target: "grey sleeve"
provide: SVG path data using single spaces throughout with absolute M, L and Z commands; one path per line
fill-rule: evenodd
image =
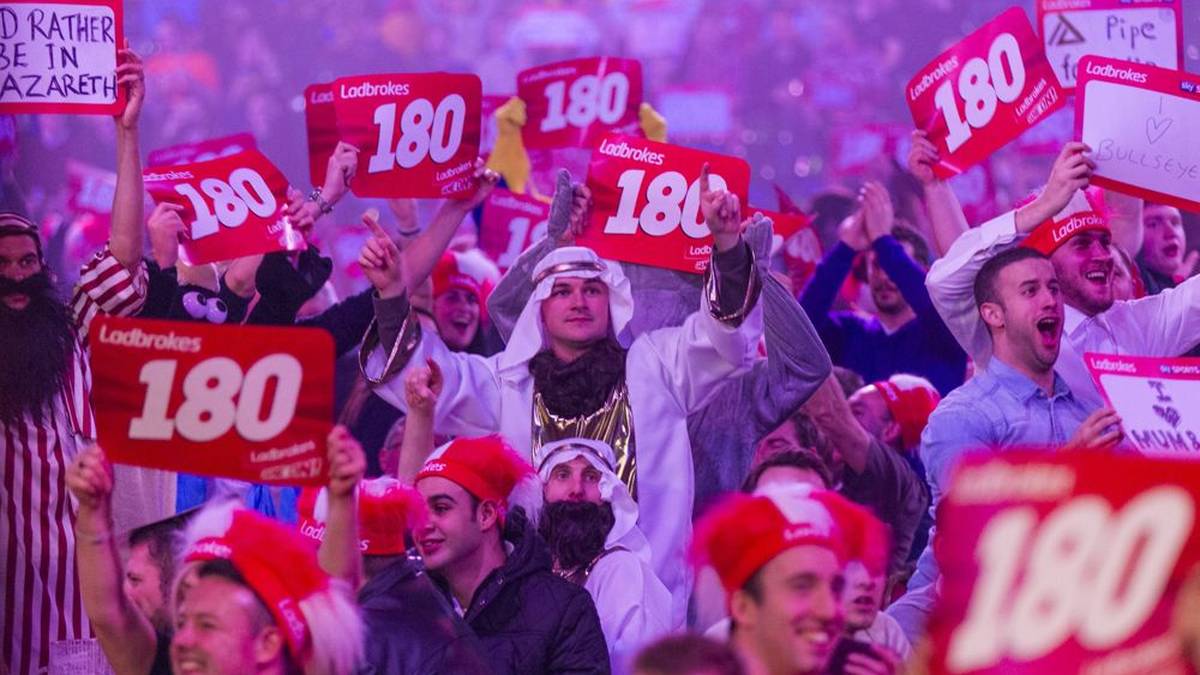
M 533 292 L 532 273 L 537 264 L 555 248 L 549 237 L 545 237 L 520 254 L 513 266 L 505 272 L 487 300 L 488 317 L 505 343 L 508 342 L 520 314 Z

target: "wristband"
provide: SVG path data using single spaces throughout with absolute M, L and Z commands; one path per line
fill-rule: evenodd
M 318 187 L 313 189 L 306 199 L 317 204 L 322 215 L 327 215 L 332 212 L 333 207 L 323 198 L 321 188 Z

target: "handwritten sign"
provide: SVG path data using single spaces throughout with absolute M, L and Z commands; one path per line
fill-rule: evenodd
M 259 253 L 304 250 L 306 242 L 281 213 L 287 202 L 287 180 L 277 168 L 256 149 L 204 162 L 166 167 L 150 167 L 144 174 L 145 187 L 156 203 L 168 202 L 182 206 L 185 210 L 181 214 L 186 230 L 181 236 L 180 256 L 186 263 L 193 265 L 216 262 Z
M 1196 485 L 1200 484 L 1200 463 L 1110 454 L 1021 450 L 967 455 L 957 468 L 939 511 L 935 552 L 942 570 L 941 596 L 929 626 L 934 655 L 928 672 L 936 674 L 1008 675 L 1150 673 L 1190 673 L 1181 644 L 1171 629 L 1171 617 L 1181 585 L 1200 560 Z
M 591 57 L 540 66 L 520 72 L 517 78 L 517 94 L 526 104 L 527 122 L 521 130 L 525 145 L 532 149 L 585 146 L 592 148 L 602 135 L 613 132 L 633 135 L 638 132 L 638 110 L 642 101 L 642 73 L 640 64 L 637 60 L 607 57 Z
M 939 160 L 933 170 L 944 179 L 962 172 L 981 161 L 1065 104 L 1065 98 L 1028 19 L 1019 7 L 1013 6 L 940 55 L 913 77 L 906 89 L 906 97 L 916 127 L 928 132 L 929 138 L 939 150 Z
M 212 325 L 205 322 L 167 322 L 104 316 L 96 320 L 91 360 L 98 438 L 113 462 L 277 484 L 321 484 L 326 473 L 325 437 L 333 424 L 333 343 L 328 333 L 319 329 Z
M 480 147 L 482 86 L 479 77 L 473 74 L 422 73 L 359 76 L 338 79 L 333 84 L 333 95 L 340 138 L 360 148 L 359 168 L 350 189 L 359 197 L 452 197 L 469 193 L 474 187 L 472 168 Z
M 31 113 L 118 114 L 124 107 L 124 95 L 116 83 L 117 47 L 123 44 L 122 0 L 74 0 L 70 2 L 0 2 L 0 113 Z
M 249 133 L 240 133 L 224 137 L 179 144 L 150 151 L 146 163 L 151 166 L 167 166 L 207 161 L 257 148 L 255 138 Z
M 531 245 L 546 235 L 549 204 L 530 196 L 513 193 L 507 190 L 496 188 L 484 203 L 480 227 L 479 248 L 492 259 L 503 273 L 513 265 L 519 255 Z
M 1070 90 L 1076 87 L 1078 62 L 1087 54 L 1152 65 L 1168 69 L 1179 69 L 1183 62 L 1183 31 L 1182 0 L 1138 0 L 1134 3 L 1124 0 L 1040 0 L 1037 4 L 1037 21 L 1047 56 L 1063 88 Z
M 587 184 L 593 195 L 594 203 L 589 224 L 577 241 L 607 258 L 693 273 L 704 273 L 711 255 L 712 238 L 700 208 L 699 176 L 704 163 L 710 163 L 710 185 L 712 189 L 725 189 L 737 195 L 743 204 L 748 204 L 749 166 L 743 159 L 628 136 L 610 135 L 603 138 L 592 155 Z
M 339 140 L 336 113 L 333 98 L 333 85 L 329 83 L 312 84 L 304 90 L 305 106 L 305 119 L 308 149 L 310 180 L 313 186 L 324 186 L 328 162 Z
M 1091 375 L 1110 406 L 1121 416 L 1127 437 L 1144 455 L 1200 459 L 1200 416 L 1194 403 L 1200 399 L 1200 358 L 1160 358 L 1123 356 L 1089 353 L 1084 356 Z
M 1092 183 L 1192 211 L 1200 210 L 1200 75 L 1087 55 L 1080 63 L 1078 94 L 1076 98 L 1076 135 L 1093 148 L 1092 157 L 1097 166 Z

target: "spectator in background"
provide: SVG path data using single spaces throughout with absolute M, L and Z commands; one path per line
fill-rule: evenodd
M 746 675 L 746 671 L 737 655 L 727 644 L 693 634 L 682 634 L 664 638 L 644 649 L 637 657 L 634 664 L 634 675 Z
M 1125 301 L 1138 299 L 1146 296 L 1146 290 L 1141 271 L 1125 248 L 1114 242 L 1112 246 L 1114 257 L 1114 265 L 1112 279 L 1114 301 Z
M 884 651 L 900 662 L 906 662 L 911 655 L 912 649 L 908 639 L 895 619 L 881 611 L 887 581 L 882 565 L 874 571 L 861 561 L 855 560 L 847 564 L 845 572 L 845 586 L 842 598 L 845 617 L 845 634 L 858 641 L 871 645 L 877 650 Z
M 881 185 L 869 181 L 862 190 L 860 211 L 842 222 L 839 243 L 834 246 L 819 265 L 800 298 L 801 304 L 812 319 L 835 364 L 851 368 L 869 381 L 882 380 L 898 372 L 910 372 L 924 376 L 945 394 L 963 382 L 966 369 L 966 357 L 934 308 L 924 287 L 925 269 L 929 263 L 929 247 L 919 235 L 905 227 L 895 225 L 891 198 Z M 834 301 L 858 254 L 867 250 L 867 277 L 875 312 L 868 319 L 854 312 L 832 310 Z
M 1146 203 L 1143 212 L 1143 242 L 1138 263 L 1147 294 L 1154 295 L 1165 289 L 1175 287 L 1184 280 L 1193 275 L 1200 260 L 1200 251 L 1188 251 L 1181 211 L 1176 207 L 1163 204 Z

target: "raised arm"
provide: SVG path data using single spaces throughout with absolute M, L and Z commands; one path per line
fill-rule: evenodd
M 116 117 L 117 165 L 117 181 L 112 211 L 109 247 L 114 257 L 129 271 L 134 272 L 142 265 L 143 241 L 143 216 L 144 194 L 139 142 L 139 120 L 145 96 L 144 70 L 140 57 L 128 48 L 120 50 L 117 71 L 117 85 L 125 90 L 127 102 L 124 111 Z
M 934 247 L 939 257 L 946 255 L 950 247 L 961 234 L 970 228 L 963 212 L 960 202 L 948 183 L 939 179 L 933 171 L 933 166 L 938 162 L 938 152 L 924 130 L 913 130 L 912 135 L 912 144 L 908 157 L 908 169 L 923 186 L 924 202 L 930 220 Z
M 865 184 L 862 193 L 864 225 L 879 265 L 899 290 L 903 298 L 922 320 L 940 320 L 930 300 L 925 285 L 926 272 L 905 250 L 898 240 L 892 235 L 895 221 L 893 207 L 889 193 L 881 184 L 872 181 Z
M 345 580 L 351 588 L 358 589 L 362 576 L 362 561 L 359 540 L 356 489 L 366 469 L 366 460 L 361 446 L 344 426 L 338 425 L 332 429 L 327 438 L 327 456 L 329 464 L 329 481 L 326 488 L 327 511 L 325 533 L 318 552 L 319 563 L 326 572 L 335 577 Z
M 397 473 L 397 479 L 410 486 L 434 448 L 434 415 L 438 398 L 443 390 L 443 378 L 441 370 L 435 361 L 429 359 L 424 366 L 416 366 L 410 371 L 405 379 L 405 397 L 408 404 L 408 414 L 406 418 Z
M 869 450 L 872 438 L 858 422 L 851 411 L 843 390 L 835 377 L 829 376 L 805 404 L 804 409 L 816 425 L 839 451 L 848 468 L 857 473 L 862 473 L 867 467 Z
M 78 455 L 68 468 L 65 482 L 78 504 L 75 533 L 80 592 L 84 608 L 101 647 L 116 675 L 143 675 L 149 671 L 155 658 L 156 636 L 150 620 L 135 607 L 123 591 L 123 572 L 112 523 L 111 500 L 114 486 L 112 468 L 99 446 L 91 446 Z

